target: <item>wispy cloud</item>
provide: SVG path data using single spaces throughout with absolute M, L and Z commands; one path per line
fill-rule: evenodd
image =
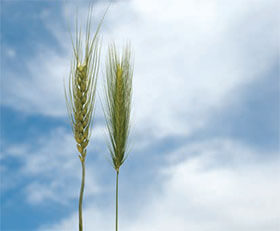
M 57 127 L 51 133 L 34 139 L 32 143 L 25 144 L 13 144 L 7 145 L 3 151 L 3 163 L 9 158 L 15 159 L 18 166 L 12 171 L 6 172 L 10 169 L 3 169 L 3 174 L 10 176 L 5 178 L 4 177 L 3 190 L 8 190 L 13 187 L 17 187 L 20 180 L 25 179 L 26 181 L 22 189 L 26 196 L 27 201 L 36 204 L 48 201 L 59 203 L 68 203 L 71 199 L 76 198 L 78 192 L 75 190 L 79 185 L 80 176 L 78 156 L 75 150 L 75 143 L 71 133 L 68 133 L 65 129 Z M 86 195 L 89 196 L 96 193 L 99 193 L 101 189 L 94 173 L 90 171 L 87 175 L 87 181 L 91 182 L 90 186 L 87 187 Z M 91 145 L 90 154 L 89 158 L 91 158 L 98 160 L 103 158 L 96 152 L 98 144 L 95 140 L 95 145 Z M 15 180 L 11 183 L 11 177 Z
M 120 224 L 122 230 L 145 230 L 150 231 L 175 229 L 179 231 L 189 229 L 194 229 L 199 231 L 214 230 L 264 230 L 275 231 L 279 226 L 279 210 L 280 206 L 278 198 L 280 191 L 279 184 L 275 184 L 275 180 L 280 179 L 276 175 L 279 171 L 279 158 L 265 161 L 259 160 L 257 156 L 262 156 L 249 148 L 237 142 L 226 140 L 216 140 L 184 146 L 179 150 L 174 151 L 166 156 L 169 160 L 169 165 L 161 167 L 157 171 L 163 180 L 157 183 L 157 189 L 142 197 L 138 195 L 133 201 L 141 200 L 140 204 L 129 202 L 122 198 L 121 214 L 123 214 Z M 85 211 L 87 229 L 94 229 L 105 230 L 113 226 L 113 217 L 107 217 L 113 209 L 111 206 L 101 209 L 91 204 Z M 69 218 L 62 220 L 60 224 L 42 227 L 42 230 L 75 230 L 76 225 L 76 218 L 75 214 Z
M 103 32 L 104 44 L 114 38 L 118 41 L 125 39 L 132 39 L 136 54 L 135 65 L 134 112 L 136 129 L 143 132 L 148 128 L 154 136 L 163 136 L 169 134 L 189 134 L 195 129 L 204 125 L 207 118 L 207 113 L 220 105 L 227 98 L 235 97 L 228 93 L 243 84 L 258 78 L 269 69 L 277 54 L 277 26 L 274 22 L 277 10 L 273 10 L 274 1 L 263 1 L 224 3 L 213 2 L 209 3 L 193 1 L 184 2 L 177 0 L 172 2 L 172 7 L 164 8 L 169 3 L 165 1 L 156 2 L 136 1 L 113 3 L 105 20 Z M 62 78 L 68 73 L 69 59 L 69 52 L 59 54 L 53 49 L 47 48 L 39 49 L 36 56 L 26 62 L 30 75 L 19 79 L 13 73 L 9 74 L 4 101 L 4 103 L 29 113 L 34 112 L 55 116 L 65 116 L 64 101 L 62 87 Z M 70 38 L 65 48 L 65 39 L 67 32 L 55 27 L 48 27 L 63 48 L 70 49 Z M 65 18 L 74 9 L 65 4 Z M 9 88 L 11 82 L 16 83 L 17 87 Z M 97 9 L 106 8 L 100 2 Z M 50 18 L 43 17 L 47 26 Z

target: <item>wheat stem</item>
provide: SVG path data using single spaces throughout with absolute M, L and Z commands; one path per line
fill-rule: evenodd
M 116 171 L 116 231 L 118 231 L 118 185 L 119 171 Z
M 79 231 L 83 231 L 83 225 L 82 210 L 83 196 L 84 192 L 85 178 L 85 161 L 81 159 L 82 171 L 82 177 L 80 193 L 79 202 Z

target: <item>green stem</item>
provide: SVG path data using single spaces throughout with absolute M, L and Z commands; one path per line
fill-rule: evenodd
M 116 231 L 118 231 L 118 179 L 119 171 L 117 171 L 116 174 Z
M 80 192 L 79 203 L 79 231 L 83 231 L 83 227 L 82 210 L 83 196 L 84 192 L 85 178 L 85 163 L 84 159 L 81 159 L 82 169 L 82 179 Z

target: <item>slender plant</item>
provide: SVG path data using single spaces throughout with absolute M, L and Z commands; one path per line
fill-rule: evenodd
M 114 44 L 109 46 L 106 64 L 106 81 L 105 85 L 106 103 L 105 115 L 109 137 L 109 144 L 108 146 L 112 160 L 112 164 L 116 172 L 116 231 L 118 231 L 118 191 L 119 171 L 127 156 L 127 147 L 130 124 L 131 101 L 132 89 L 133 65 L 131 59 L 131 49 L 128 44 L 123 50 L 122 56 L 118 54 L 118 52 Z
M 65 96 L 67 109 L 75 140 L 77 144 L 78 156 L 80 160 L 82 168 L 82 175 L 79 202 L 79 231 L 83 231 L 83 223 L 82 212 L 83 198 L 85 183 L 85 161 L 87 153 L 87 147 L 90 139 L 94 108 L 97 77 L 98 76 L 100 59 L 100 51 L 99 32 L 102 21 L 99 24 L 94 34 L 91 31 L 91 26 L 92 8 L 90 8 L 87 19 L 84 38 L 82 38 L 82 33 L 81 26 L 78 25 L 78 20 L 76 20 L 75 40 L 71 37 L 74 57 L 71 66 L 70 74 L 68 80 L 68 87 L 64 86 Z

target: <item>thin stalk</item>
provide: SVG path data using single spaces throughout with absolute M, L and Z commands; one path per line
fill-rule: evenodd
M 116 171 L 116 231 L 118 231 L 118 181 L 119 171 Z
M 79 231 L 83 231 L 83 227 L 82 210 L 83 196 L 84 192 L 85 178 L 85 162 L 82 158 L 81 160 L 82 168 L 82 177 L 80 193 L 79 202 Z

